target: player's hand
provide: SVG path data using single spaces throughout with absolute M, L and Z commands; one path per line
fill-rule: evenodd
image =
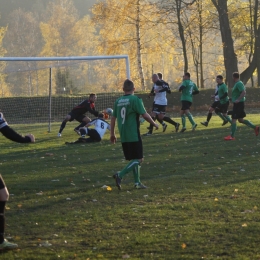
M 115 144 L 117 140 L 116 137 L 117 136 L 111 135 L 110 138 L 111 143 L 114 144 Z
M 159 126 L 160 125 L 156 124 L 154 126 L 157 131 L 159 127 Z

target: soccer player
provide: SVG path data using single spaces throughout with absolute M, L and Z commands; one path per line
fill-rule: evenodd
M 70 121 L 76 120 L 81 123 L 81 124 L 74 129 L 75 132 L 80 135 L 79 129 L 80 127 L 84 127 L 87 123 L 91 121 L 91 120 L 89 117 L 85 116 L 85 113 L 88 112 L 96 116 L 97 117 L 99 113 L 99 112 L 95 110 L 95 102 L 97 98 L 96 94 L 92 93 L 89 95 L 89 99 L 85 100 L 71 110 L 63 121 L 60 127 L 59 134 L 58 132 L 58 137 L 61 137 L 61 134 L 67 123 L 68 121 L 72 122 Z
M 18 247 L 18 245 L 13 243 L 8 242 L 4 237 L 5 225 L 5 216 L 4 214 L 6 202 L 8 201 L 9 197 L 9 193 L 2 176 L 0 175 L 0 250 L 14 249 Z M 35 137 L 31 134 L 29 134 L 23 137 L 8 126 L 8 124 L 4 118 L 3 114 L 0 111 L 0 132 L 7 138 L 15 142 L 22 143 L 30 143 L 35 142 Z
M 227 114 L 228 107 L 229 105 L 228 90 L 226 85 L 223 81 L 223 76 L 221 75 L 217 75 L 216 79 L 217 85 L 215 91 L 215 95 L 210 96 L 215 99 L 215 100 L 209 109 L 208 116 L 207 114 L 207 119 L 205 122 L 201 122 L 201 124 L 207 127 L 212 116 L 212 112 L 215 111 L 218 116 L 223 120 L 222 126 L 226 125 L 229 121 L 231 124 L 231 120 L 230 118 Z
M 227 141 L 231 140 L 235 140 L 235 134 L 237 127 L 237 123 L 236 125 L 237 120 L 241 123 L 246 125 L 251 128 L 254 129 L 255 135 L 258 136 L 259 134 L 259 126 L 256 126 L 248 120 L 244 120 L 243 118 L 247 116 L 244 110 L 244 106 L 245 100 L 246 90 L 244 85 L 242 81 L 240 81 L 240 76 L 238 72 L 234 72 L 233 75 L 233 79 L 235 83 L 234 87 L 232 89 L 232 96 L 233 108 L 232 115 L 231 134 L 223 139 Z
M 179 92 L 182 92 L 181 99 L 182 106 L 181 109 L 182 128 L 181 130 L 182 134 L 185 130 L 186 132 L 186 120 L 185 116 L 187 116 L 189 120 L 192 125 L 192 131 L 194 131 L 196 129 L 197 125 L 194 121 L 191 113 L 190 112 L 190 108 L 192 104 L 193 96 L 194 95 L 198 94 L 199 92 L 198 88 L 195 83 L 190 80 L 190 73 L 188 72 L 186 72 L 183 77 L 183 81 L 182 84 L 179 88 Z
M 135 90 L 134 84 L 130 79 L 126 79 L 123 86 L 124 95 L 116 100 L 114 106 L 113 115 L 111 118 L 111 133 L 110 140 L 112 143 L 116 143 L 115 128 L 115 123 L 117 119 L 117 122 L 124 154 L 126 160 L 130 161 L 127 166 L 118 173 L 113 175 L 117 186 L 120 191 L 121 187 L 121 180 L 128 172 L 133 171 L 134 176 L 135 188 L 139 189 L 143 189 L 148 188 L 140 182 L 140 170 L 141 164 L 143 160 L 143 149 L 142 142 L 140 134 L 140 128 L 139 117 L 140 115 L 157 129 L 158 129 L 158 125 L 154 122 L 150 116 L 146 111 L 143 104 L 142 100 L 133 94 Z
M 177 133 L 180 125 L 180 124 L 175 122 L 169 117 L 165 116 L 166 111 L 167 103 L 166 93 L 171 93 L 171 91 L 168 83 L 164 81 L 159 79 L 158 74 L 153 74 L 152 76 L 152 80 L 154 84 L 154 85 L 151 91 L 150 96 L 155 96 L 154 99 L 153 107 L 151 117 L 155 122 L 156 118 L 160 121 L 164 121 L 169 123 L 175 126 L 175 130 Z M 149 131 L 143 136 L 147 136 L 152 135 L 153 131 L 153 124 L 150 124 Z M 164 131 L 166 130 L 167 124 L 166 127 L 164 125 Z

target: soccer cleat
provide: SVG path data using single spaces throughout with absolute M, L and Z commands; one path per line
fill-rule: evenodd
M 197 126 L 197 124 L 196 124 L 192 126 L 192 131 L 196 131 L 195 130 Z
M 163 128 L 163 132 L 165 132 L 167 127 L 167 124 L 165 124 L 161 127 Z
M 258 136 L 259 134 L 259 126 L 256 126 L 254 130 L 255 131 L 255 135 Z
M 224 136 L 224 140 L 228 141 L 232 140 L 235 140 L 235 138 L 230 135 L 225 137 Z
M 222 124 L 223 127 L 225 125 L 229 122 L 226 120 L 224 120 Z
M 17 244 L 11 243 L 9 242 L 5 239 L 3 243 L 0 244 L 0 250 L 8 250 L 17 248 L 19 246 Z
M 204 121 L 206 122 L 201 122 L 201 124 L 207 127 L 208 125 L 208 121 Z
M 139 184 L 135 184 L 134 187 L 137 189 L 147 189 L 147 186 L 146 186 L 141 183 L 137 183 Z
M 178 122 L 175 127 L 175 132 L 177 133 L 179 130 L 180 124 Z
M 81 136 L 81 134 L 79 130 L 75 129 L 74 130 L 77 134 Z
M 180 132 L 182 133 L 186 131 L 186 128 L 182 128 Z
M 60 133 L 59 132 L 57 136 L 60 137 L 63 135 Z
M 120 191 L 121 189 L 121 179 L 118 174 L 119 173 L 117 173 L 113 175 L 114 180 L 115 179 L 116 185 Z
M 153 134 L 149 131 L 145 134 L 142 135 L 145 136 L 149 136 Z

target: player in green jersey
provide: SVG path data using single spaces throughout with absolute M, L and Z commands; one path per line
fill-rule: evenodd
M 256 126 L 253 124 L 248 120 L 244 120 L 243 118 L 247 116 L 244 110 L 244 106 L 245 100 L 246 90 L 244 85 L 242 81 L 240 81 L 240 76 L 238 72 L 234 72 L 233 75 L 233 79 L 235 83 L 235 84 L 232 90 L 232 97 L 233 107 L 232 116 L 231 133 L 230 135 L 224 138 L 224 140 L 235 140 L 235 134 L 237 127 L 237 123 L 236 125 L 237 120 L 241 123 L 246 125 L 251 128 L 254 129 L 255 135 L 258 136 L 259 134 L 259 126 Z
M 143 103 L 141 99 L 134 95 L 135 87 L 134 89 L 134 84 L 131 80 L 127 79 L 124 83 L 123 87 L 124 95 L 116 100 L 114 107 L 113 114 L 111 118 L 111 135 L 110 139 L 112 143 L 116 143 L 115 128 L 115 122 L 117 121 L 120 136 L 123 150 L 124 154 L 126 160 L 130 161 L 127 166 L 118 173 L 113 176 L 116 182 L 116 185 L 120 191 L 121 187 L 121 180 L 128 172 L 133 171 L 135 184 L 135 188 L 148 188 L 140 182 L 140 165 L 143 160 L 143 149 L 142 142 L 140 134 L 140 126 L 139 117 L 140 115 L 157 129 L 158 129 L 158 126 L 152 119 L 145 109 Z
M 181 110 L 182 128 L 181 130 L 182 134 L 185 130 L 186 132 L 186 120 L 185 116 L 187 116 L 189 120 L 192 125 L 192 131 L 194 131 L 197 126 L 197 125 L 194 121 L 191 113 L 190 112 L 190 108 L 192 104 L 193 96 L 194 95 L 199 93 L 198 87 L 197 87 L 195 83 L 193 83 L 190 79 L 190 73 L 186 72 L 183 77 L 183 81 L 181 86 L 179 88 L 179 92 L 182 92 L 181 99 L 182 106 Z

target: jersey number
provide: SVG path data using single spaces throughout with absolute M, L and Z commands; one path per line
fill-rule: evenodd
M 125 120 L 126 112 L 126 108 L 124 107 L 122 107 L 121 112 L 122 124 L 124 124 Z
M 104 129 L 104 123 L 101 123 L 101 128 Z

